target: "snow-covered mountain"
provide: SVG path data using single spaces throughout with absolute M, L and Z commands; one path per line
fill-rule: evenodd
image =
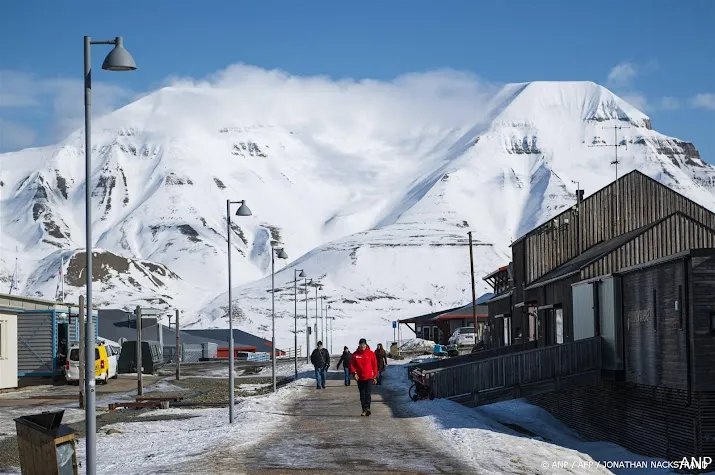
M 285 247 L 290 262 L 276 261 L 276 334 L 279 347 L 293 346 L 293 269 L 303 269 L 311 278 L 320 279 L 334 322 L 334 347 L 353 346 L 361 336 L 385 342 L 392 337 L 391 320 L 467 303 L 471 298 L 467 231 L 473 231 L 477 295 L 489 289 L 480 277 L 509 261 L 509 242 L 575 201 L 576 181 L 590 194 L 614 179 L 614 145 L 614 127 L 618 127 L 620 174 L 636 168 L 711 209 L 715 209 L 715 168 L 702 161 L 693 145 L 652 131 L 649 118 L 604 88 L 591 82 L 537 82 L 508 85 L 480 99 L 472 114 L 444 112 L 454 99 L 448 92 L 426 102 L 407 93 L 355 94 L 380 87 L 370 83 L 322 89 L 308 81 L 299 88 L 290 86 L 299 79 L 285 77 L 279 87 L 257 90 L 196 84 L 163 88 L 95 122 L 93 137 L 93 237 L 95 245 L 95 303 L 112 307 L 179 307 L 185 311 L 183 322 L 199 327 L 227 326 L 226 200 L 245 200 L 254 213 L 252 217 L 232 217 L 233 275 L 237 327 L 270 336 L 270 243 Z M 58 145 L 0 155 L 1 213 L 0 278 L 6 287 L 18 257 L 21 294 L 58 296 L 60 264 L 65 262 L 67 300 L 76 300 L 82 289 L 84 252 L 84 154 L 81 130 Z M 315 315 L 315 289 L 309 289 L 311 323 Z M 300 317 L 305 313 L 302 288 L 298 286 Z

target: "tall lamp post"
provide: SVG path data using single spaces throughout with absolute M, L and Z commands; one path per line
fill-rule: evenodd
M 90 36 L 84 36 L 84 96 L 85 118 L 85 199 L 86 239 L 86 312 L 85 365 L 85 393 L 86 397 L 85 412 L 86 446 L 86 474 L 92 475 L 96 474 L 96 449 L 95 366 L 94 356 L 95 334 L 92 305 L 92 270 L 91 195 L 92 191 L 91 182 L 92 167 L 91 160 L 91 44 L 115 45 L 106 57 L 102 65 L 102 69 L 110 71 L 131 71 L 136 69 L 136 64 L 129 52 L 123 48 L 123 37 L 117 37 L 113 40 L 97 41 L 91 41 Z
M 275 334 L 275 289 L 274 285 L 275 265 L 275 258 L 276 256 L 281 259 L 287 259 L 288 257 L 283 248 L 277 248 L 273 247 L 271 253 L 271 262 L 272 266 L 271 283 L 272 309 L 272 345 L 271 349 L 272 353 L 272 384 L 273 392 L 276 392 L 276 357 Z
M 309 330 L 310 326 L 309 324 L 308 305 L 309 296 L 308 291 L 308 287 L 309 283 L 312 284 L 312 278 L 310 282 L 305 278 L 304 284 L 305 288 L 305 303 L 306 311 L 305 315 L 306 319 L 306 347 L 307 351 L 306 358 L 306 364 L 310 364 L 310 332 Z
M 295 375 L 295 379 L 297 380 L 298 373 L 297 368 L 297 363 L 298 359 L 297 352 L 297 279 L 307 277 L 302 269 L 294 269 L 294 302 L 295 306 L 294 321 L 294 353 Z M 300 274 L 296 273 L 300 270 Z
M 322 290 L 322 285 L 318 282 L 316 282 L 312 285 L 314 285 L 316 293 L 316 297 L 315 318 L 315 345 L 317 349 L 318 335 L 318 330 L 317 332 L 318 326 L 318 289 L 321 288 Z
M 232 424 L 234 420 L 234 336 L 233 332 L 232 293 L 231 248 L 231 236 L 232 232 L 231 225 L 231 205 L 240 203 L 241 205 L 236 212 L 236 216 L 242 217 L 251 216 L 252 213 L 245 203 L 245 200 L 237 201 L 227 200 L 226 204 L 227 234 L 227 239 L 228 247 L 227 251 L 228 273 L 228 304 L 229 326 L 230 335 L 229 336 L 229 422 Z

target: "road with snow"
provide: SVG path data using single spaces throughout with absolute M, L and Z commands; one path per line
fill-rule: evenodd
M 399 409 L 399 405 L 393 404 L 394 392 L 383 386 L 376 386 L 373 392 L 371 417 L 362 417 L 357 385 L 344 386 L 341 373 L 330 373 L 325 390 L 316 390 L 313 382 L 307 382 L 293 404 L 283 414 L 289 417 L 258 445 L 236 449 L 225 447 L 182 469 L 194 473 L 249 473 L 253 474 L 318 473 L 364 472 L 369 473 L 414 474 L 432 473 L 473 474 L 475 470 L 452 458 L 446 447 L 436 443 L 422 424 Z

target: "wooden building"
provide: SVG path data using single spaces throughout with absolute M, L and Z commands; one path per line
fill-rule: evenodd
M 488 310 L 486 302 L 493 294 L 485 294 L 472 303 L 462 306 L 430 313 L 406 319 L 399 320 L 399 324 L 404 324 L 414 333 L 417 338 L 432 341 L 438 344 L 447 345 L 449 339 L 456 329 L 462 327 L 474 327 L 474 309 L 476 305 L 477 327 L 477 337 L 481 339 L 484 327 L 488 320 Z
M 498 347 L 534 340 L 541 347 L 598 337 L 602 339 L 603 381 L 596 386 L 538 396 L 534 400 L 593 440 L 611 440 L 637 452 L 658 457 L 702 456 L 715 454 L 715 214 L 636 170 L 584 199 L 579 189 L 575 205 L 512 243 L 512 263 L 484 278 L 494 286 L 495 296 L 488 301 L 489 324 L 493 328 L 491 346 Z

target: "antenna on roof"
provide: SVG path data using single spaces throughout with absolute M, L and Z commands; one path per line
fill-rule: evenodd
M 18 258 L 17 256 L 18 250 L 16 245 L 16 252 L 15 265 L 13 273 L 10 284 L 10 288 L 8 294 L 12 295 L 14 289 L 15 290 L 19 290 L 18 279 Z
M 609 163 L 615 166 L 615 171 L 616 177 L 615 181 L 616 187 L 615 197 L 616 205 L 616 219 L 614 227 L 613 235 L 612 237 L 619 235 L 620 229 L 619 194 L 618 169 L 618 165 L 620 162 L 618 159 L 618 146 L 625 146 L 627 150 L 627 141 L 621 144 L 618 139 L 618 130 L 631 127 L 628 126 L 615 126 L 611 127 L 602 127 L 605 129 L 614 129 L 614 137 L 615 141 L 614 144 L 596 144 L 588 146 L 590 147 L 608 147 L 613 146 L 615 151 L 615 159 Z

